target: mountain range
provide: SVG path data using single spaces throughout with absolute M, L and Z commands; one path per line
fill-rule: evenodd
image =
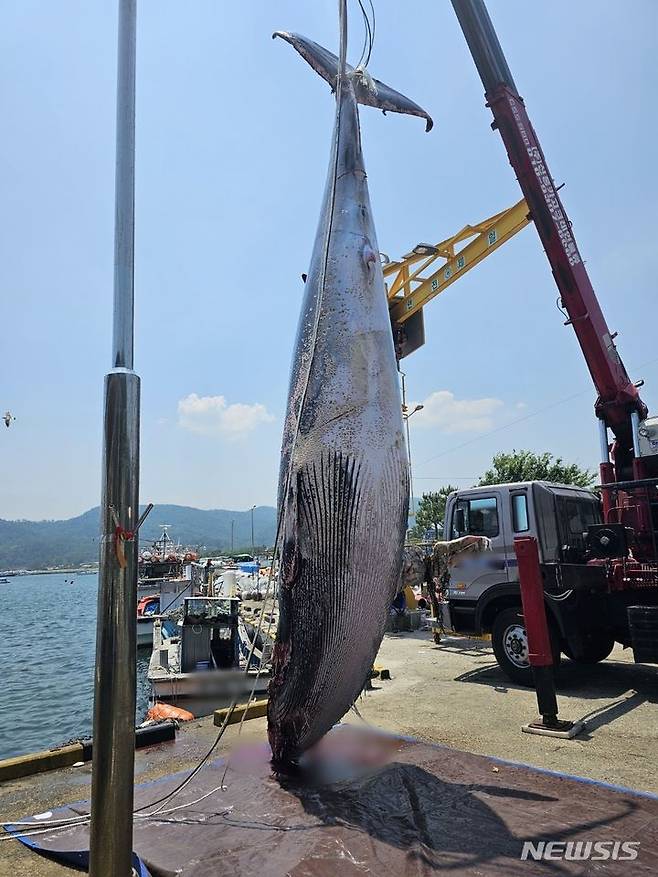
M 64 520 L 29 521 L 25 520 L 0 520 L 0 570 L 21 569 L 41 569 L 60 566 L 76 566 L 97 561 L 99 552 L 100 508 L 96 507 L 76 517 Z M 147 547 L 162 534 L 161 524 L 168 524 L 170 537 L 184 546 L 200 549 L 202 553 L 237 551 L 250 551 L 252 542 L 251 510 L 239 511 L 221 509 L 205 510 L 184 506 L 163 504 L 154 506 L 140 530 L 140 546 Z M 258 506 L 253 510 L 254 542 L 255 546 L 270 546 L 274 543 L 276 524 L 276 509 L 269 506 Z M 233 521 L 233 547 L 230 541 Z

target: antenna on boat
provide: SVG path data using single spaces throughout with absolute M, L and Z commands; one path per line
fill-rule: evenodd
M 162 553 L 163 560 L 167 552 L 167 543 L 170 542 L 173 546 L 173 540 L 169 536 L 168 531 L 172 525 L 160 523 L 159 525 L 162 531 L 160 538 L 154 544 L 162 549 L 161 553 Z
M 102 535 L 100 550 L 93 743 L 92 797 L 90 835 L 90 877 L 128 877 L 132 872 L 132 852 L 136 674 L 137 537 L 138 522 L 140 379 L 133 369 L 134 317 L 134 213 L 135 119 L 136 0 L 119 0 L 118 33 L 117 108 L 115 212 L 114 295 L 112 367 L 105 379 L 101 516 Z

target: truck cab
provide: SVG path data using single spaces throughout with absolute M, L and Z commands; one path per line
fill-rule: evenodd
M 586 563 L 586 536 L 589 526 L 601 523 L 601 506 L 598 496 L 587 489 L 541 481 L 530 481 L 471 488 L 453 492 L 447 500 L 443 538 L 450 540 L 469 535 L 486 536 L 490 541 L 491 551 L 456 559 L 451 570 L 449 584 L 444 594 L 444 625 L 458 633 L 480 636 L 491 634 L 493 649 L 500 666 L 509 677 L 526 685 L 532 682 L 527 640 L 523 623 L 518 568 L 514 547 L 515 536 L 534 536 L 538 542 L 541 563 L 553 565 L 552 570 L 568 569 L 581 578 L 589 573 Z M 606 619 L 606 607 L 591 607 L 591 630 L 584 626 L 579 608 L 583 596 L 581 591 L 558 587 L 554 595 L 547 594 L 547 612 L 557 662 L 561 651 L 576 659 L 601 660 L 609 654 L 615 642 L 615 635 Z

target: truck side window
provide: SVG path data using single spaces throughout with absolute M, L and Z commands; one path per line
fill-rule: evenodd
M 457 538 L 466 535 L 479 535 L 493 538 L 499 534 L 497 502 L 496 497 L 488 497 L 471 500 L 459 500 L 452 517 L 452 538 Z M 464 526 L 462 530 L 457 521 L 463 517 Z M 457 509 L 461 511 L 461 516 L 456 514 Z
M 525 494 L 519 493 L 512 495 L 511 499 L 512 503 L 512 515 L 513 529 L 515 533 L 524 532 L 529 531 L 529 525 L 527 503 L 527 498 Z
M 495 497 L 488 497 L 469 501 L 469 534 L 490 537 L 494 537 L 498 535 L 499 531 L 497 501 Z
M 598 523 L 595 503 L 579 500 L 567 499 L 565 505 L 569 531 L 570 535 L 577 535 L 582 536 L 590 524 Z

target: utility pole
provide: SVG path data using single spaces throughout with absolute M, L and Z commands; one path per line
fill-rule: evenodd
M 255 552 L 254 529 L 254 511 L 256 507 L 255 504 L 251 509 L 251 534 L 252 554 L 252 558 L 256 559 L 255 558 Z
M 425 407 L 421 404 L 417 404 L 412 411 L 409 411 L 406 401 L 406 374 L 400 370 L 401 380 L 402 408 L 402 414 L 405 425 L 408 459 L 410 490 L 410 495 L 411 515 L 415 517 L 416 512 L 415 507 L 415 503 L 412 470 L 412 462 L 410 438 L 409 425 L 409 418 L 414 414 Z
M 231 553 L 235 552 L 234 551 L 234 527 L 235 521 L 233 518 L 231 521 Z
M 115 211 L 114 296 L 112 367 L 105 379 L 100 556 L 96 654 L 89 871 L 91 877 L 130 877 L 132 870 L 133 797 L 136 687 L 136 619 L 139 457 L 140 379 L 133 369 L 134 313 L 134 211 L 136 0 L 119 0 Z

